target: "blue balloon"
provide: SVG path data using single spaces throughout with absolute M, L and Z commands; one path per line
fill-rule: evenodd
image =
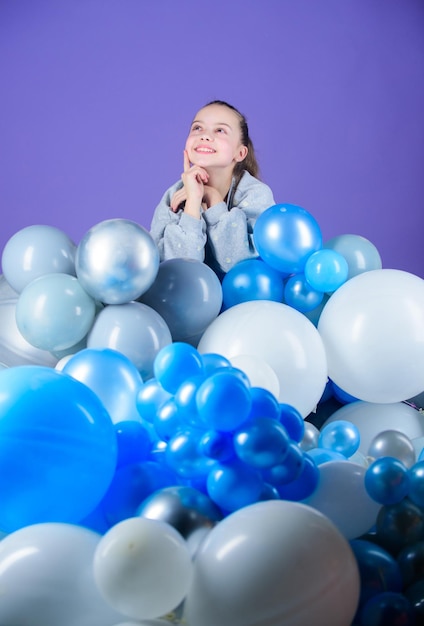
M 346 420 L 336 420 L 322 427 L 318 442 L 319 447 L 327 449 L 341 454 L 348 458 L 354 455 L 358 449 L 360 444 L 360 432 L 356 425 Z
M 348 275 L 348 279 L 364 272 L 382 268 L 382 262 L 380 254 L 374 244 L 362 236 L 353 234 L 344 234 L 335 237 L 325 243 L 324 248 L 336 251 L 344 257 L 347 261 L 349 270 Z
M 200 439 L 198 448 L 200 453 L 207 457 L 221 462 L 225 462 L 235 458 L 235 453 L 232 434 L 211 430 L 209 430 L 204 433 Z
M 335 251 L 330 249 L 323 249 L 315 252 L 309 256 L 306 262 L 304 271 L 306 279 L 312 288 L 318 291 L 325 292 L 333 292 L 339 288 L 348 278 L 348 274 L 349 270 L 347 261 L 342 255 Z
M 187 378 L 179 387 L 174 396 L 175 403 L 179 409 L 181 420 L 187 425 L 191 425 L 200 428 L 204 427 L 198 412 L 196 400 L 197 394 L 199 388 L 206 378 L 202 373 L 201 374 Z
M 223 370 L 211 375 L 202 383 L 197 392 L 196 397 L 196 404 L 200 418 L 206 428 L 226 432 L 230 432 L 240 427 L 249 415 L 252 403 L 250 389 L 240 377 L 232 372 L 230 368 L 223 368 Z
M 398 626 L 400 623 L 403 626 L 417 626 L 416 618 L 414 608 L 411 603 L 403 593 L 385 591 L 374 596 L 365 604 L 360 613 L 360 622 L 361 626 Z
M 151 441 L 149 433 L 141 423 L 133 420 L 122 421 L 115 425 L 115 431 L 117 439 L 118 453 L 117 468 L 130 464 L 140 462 L 147 459 L 151 448 Z
M 117 460 L 117 443 L 114 428 L 109 416 L 99 398 L 85 385 L 67 375 L 47 367 L 39 366 L 16 366 L 0 371 L 0 528 L 8 533 L 28 525 L 43 522 L 60 522 L 77 523 L 95 508 L 107 490 L 113 477 Z
M 209 496 L 223 511 L 232 512 L 249 505 L 259 500 L 263 487 L 263 481 L 258 471 L 245 465 L 244 463 L 235 461 L 226 463 L 217 463 L 210 472 L 207 479 L 207 488 Z
M 252 403 L 251 409 L 249 414 L 249 418 L 260 417 L 265 417 L 278 420 L 280 417 L 280 404 L 274 395 L 267 389 L 259 387 L 251 387 L 250 392 Z
M 299 474 L 291 481 L 285 484 L 277 485 L 277 489 L 281 499 L 293 501 L 300 501 L 304 500 L 313 494 L 318 487 L 320 475 L 318 466 L 317 465 L 308 453 L 304 453 L 302 466 Z
M 401 461 L 393 457 L 380 457 L 373 462 L 367 469 L 364 480 L 366 490 L 370 497 L 377 502 L 384 505 L 391 505 L 402 501 L 408 495 L 410 484 L 408 469 Z
M 215 372 L 218 369 L 225 367 L 231 367 L 231 362 L 225 357 L 221 355 L 214 353 L 206 353 L 201 355 L 205 376 L 208 376 Z
M 408 498 L 405 498 L 401 501 L 392 505 L 383 505 L 378 513 L 375 526 L 376 530 L 376 536 L 379 544 L 396 556 L 405 546 L 416 543 L 424 538 L 424 511 Z
M 347 457 L 340 453 L 332 450 L 317 447 L 312 449 L 308 450 L 308 453 L 317 465 L 321 465 L 332 461 L 348 461 Z
M 151 378 L 143 383 L 138 392 L 136 398 L 136 407 L 143 421 L 153 423 L 155 417 L 158 410 L 172 395 L 164 389 L 160 383 L 155 378 Z
M 263 261 L 259 259 L 248 259 L 238 263 L 225 274 L 222 282 L 223 302 L 224 308 L 227 309 L 240 303 L 253 300 L 269 300 L 279 302 L 283 302 L 284 284 L 284 276 L 279 272 Z
M 248 465 L 258 469 L 269 468 L 273 466 L 284 462 L 284 459 L 287 453 L 290 439 L 284 427 L 277 420 L 266 417 L 257 417 L 250 420 L 238 430 L 234 433 L 234 445 L 236 453 L 241 460 Z
M 178 432 L 174 437 L 170 439 L 167 446 L 165 455 L 168 466 L 179 476 L 186 479 L 195 479 L 205 477 L 211 469 L 215 462 L 203 455 L 199 454 L 199 443 L 203 432 L 198 429 L 191 428 L 187 428 Z
M 203 364 L 201 355 L 195 348 L 188 344 L 183 342 L 174 342 L 162 348 L 158 353 L 153 364 L 154 374 L 156 378 L 165 390 L 174 395 L 182 383 L 189 377 L 199 375 L 203 373 Z
M 408 495 L 410 500 L 420 507 L 424 507 L 424 460 L 420 460 L 413 465 L 408 471 L 409 481 L 409 490 Z
M 287 446 L 286 453 L 282 462 L 271 467 L 271 468 L 263 470 L 262 474 L 265 481 L 278 488 L 283 485 L 290 483 L 298 478 L 300 475 L 304 466 L 306 456 L 296 443 L 290 441 Z
M 303 208 L 292 204 L 278 204 L 269 208 L 260 215 L 255 224 L 253 236 L 255 245 L 262 260 L 278 271 L 288 274 L 303 272 L 308 256 L 322 247 L 322 235 L 319 225 L 313 216 Z
M 316 309 L 321 303 L 323 299 L 323 293 L 314 289 L 307 281 L 303 273 L 298 273 L 290 277 L 286 282 L 284 289 L 284 302 L 289 306 L 303 313 L 307 313 Z
M 164 441 L 167 442 L 179 432 L 183 427 L 183 423 L 180 409 L 176 403 L 174 397 L 171 397 L 162 404 L 158 409 L 154 418 L 153 425 L 156 432 L 159 438 Z
M 279 406 L 280 409 L 279 420 L 286 430 L 290 438 L 297 443 L 301 442 L 304 436 L 305 430 L 305 423 L 303 418 L 299 411 L 294 406 L 284 403 L 280 403 Z

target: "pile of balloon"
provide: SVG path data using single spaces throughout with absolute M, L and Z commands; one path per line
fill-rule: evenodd
M 129 219 L 111 219 L 94 225 L 76 245 L 63 231 L 53 226 L 31 225 L 14 234 L 3 248 L 0 291 L 0 624 L 12 626 L 155 626 L 176 623 L 191 626 L 402 626 L 424 624 L 424 280 L 406 271 L 384 268 L 376 246 L 361 235 L 341 235 L 324 243 L 319 224 L 303 207 L 280 203 L 266 210 L 257 220 L 252 237 L 259 257 L 237 262 L 222 279 L 202 262 L 179 257 L 160 263 L 158 248 L 146 229 Z

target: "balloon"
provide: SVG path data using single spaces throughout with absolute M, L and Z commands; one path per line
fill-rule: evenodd
M 192 574 L 192 562 L 186 542 L 177 530 L 165 522 L 139 517 L 127 519 L 115 525 L 100 540 L 94 554 L 93 568 L 95 581 L 101 594 L 110 605 L 125 615 L 135 619 L 155 618 L 164 615 L 177 607 L 185 597 L 191 582 Z
M 220 311 L 222 303 L 222 289 L 220 281 L 214 271 L 207 265 L 197 260 L 182 258 L 174 258 L 162 262 L 159 266 L 157 275 L 152 285 L 140 296 L 139 301 L 151 307 L 161 315 L 169 327 L 173 341 L 179 341 L 196 342 L 208 325 L 216 318 Z
M 279 420 L 281 416 L 282 407 L 288 405 L 280 405 L 276 397 L 267 388 L 252 386 L 250 389 L 250 394 L 252 402 L 251 409 L 249 415 L 249 419 L 253 417 L 266 417 Z
M 10 286 L 19 293 L 33 280 L 45 274 L 56 273 L 62 273 L 75 276 L 75 259 L 76 247 L 73 241 L 61 230 L 52 226 L 44 225 L 31 225 L 20 230 L 8 240 L 3 250 L 1 261 L 4 276 Z
M 289 274 L 303 271 L 306 261 L 310 254 L 320 249 L 322 245 L 322 235 L 318 224 L 313 216 L 303 208 L 292 204 L 278 204 L 269 208 L 260 215 L 255 224 L 253 235 L 256 248 L 262 260 L 278 271 Z
M 40 366 L 18 366 L 0 371 L 0 394 L 2 399 L 0 407 L 0 498 L 2 505 L 0 513 L 0 528 L 9 532 L 33 523 L 52 521 L 76 523 L 94 509 L 108 488 L 114 473 L 117 455 L 116 438 L 112 422 L 98 397 L 87 387 L 78 381 L 55 370 Z
M 214 461 L 199 454 L 199 444 L 203 431 L 196 429 L 185 428 L 180 430 L 169 440 L 165 453 L 166 460 L 168 467 L 174 471 L 176 475 L 188 479 L 195 479 L 205 477 L 213 466 Z
M 153 283 L 158 272 L 159 264 L 159 251 L 153 239 L 147 230 L 135 222 L 125 219 L 110 219 L 94 225 L 84 236 L 76 249 L 75 265 L 77 276 L 84 289 L 95 299 L 106 304 L 118 304 L 127 303 L 140 297 Z
M 365 489 L 364 480 L 366 471 L 364 467 L 348 461 L 332 461 L 319 466 L 320 480 L 317 488 L 311 496 L 303 501 L 319 511 L 330 519 L 347 539 L 355 539 L 369 531 L 375 523 L 380 506 L 368 494 Z
M 372 597 L 361 610 L 361 624 L 364 626 L 396 626 L 400 623 L 406 626 L 415 626 L 416 622 L 414 610 L 412 605 L 408 599 L 401 593 L 385 591 Z
M 290 440 L 286 430 L 277 420 L 266 417 L 257 417 L 250 420 L 236 431 L 234 435 L 234 445 L 237 456 L 246 464 L 258 469 L 266 469 L 283 462 L 288 450 L 288 446 Z
M 424 581 L 424 539 L 413 544 L 407 546 L 402 549 L 397 556 L 397 560 L 402 578 L 403 586 L 408 587 L 419 580 Z
M 10 286 L 5 279 L 3 275 L 0 275 L 0 362 L 7 366 L 24 365 L 39 365 L 55 367 L 58 359 L 50 352 L 37 348 L 28 342 L 22 335 L 17 326 L 16 319 L 16 306 L 19 295 Z
M 312 457 L 308 454 L 303 454 L 300 471 L 292 481 L 277 486 L 279 495 L 283 500 L 300 501 L 304 500 L 313 494 L 317 488 L 319 483 L 320 477 L 319 469 Z
M 148 380 L 153 374 L 153 363 L 159 350 L 173 341 L 168 327 L 162 317 L 151 308 L 138 302 L 130 302 L 125 304 L 106 306 L 98 315 L 87 338 L 87 348 L 110 348 L 120 352 L 130 359 L 139 371 L 143 379 Z
M 237 460 L 236 461 L 220 462 L 216 463 L 209 472 L 207 479 L 207 492 L 212 501 L 225 511 L 232 512 L 258 501 L 263 487 L 263 481 L 258 471 Z
M 154 361 L 154 376 L 166 391 L 174 395 L 180 386 L 188 378 L 203 374 L 203 365 L 201 356 L 195 347 L 183 342 L 174 342 L 162 348 L 158 353 Z
M 417 506 L 424 507 L 424 486 L 423 482 L 424 474 L 424 461 L 421 460 L 413 465 L 408 471 L 409 483 L 409 491 L 408 495 L 411 501 L 417 505 Z
M 87 348 L 72 356 L 65 364 L 62 372 L 78 380 L 94 391 L 100 399 L 107 410 L 111 419 L 115 424 L 125 420 L 133 420 L 140 421 L 140 416 L 136 407 L 136 399 L 143 382 L 141 375 L 133 363 L 121 352 L 107 348 L 101 349 Z
M 334 237 L 324 244 L 324 249 L 332 250 L 339 253 L 346 259 L 348 266 L 348 280 L 353 277 L 361 273 L 372 270 L 377 270 L 382 269 L 382 261 L 379 253 L 375 245 L 363 236 L 352 234 L 345 234 Z
M 286 304 L 303 313 L 314 311 L 319 306 L 323 300 L 323 293 L 313 288 L 308 282 L 304 274 L 303 273 L 293 274 L 286 282 L 284 289 L 284 301 Z
M 166 401 L 172 397 L 172 394 L 166 391 L 155 378 L 150 378 L 140 387 L 136 399 L 137 408 L 142 419 L 150 423 L 154 421 L 157 411 Z
M 229 270 L 224 276 L 222 283 L 223 300 L 224 308 L 229 308 L 239 303 L 254 300 L 270 300 L 278 302 L 283 302 L 284 284 L 283 280 L 284 275 L 279 272 L 260 259 L 247 259 L 238 263 Z
M 161 521 L 169 524 L 179 532 L 187 542 L 191 555 L 194 555 L 200 543 L 214 526 L 222 519 L 222 514 L 210 498 L 193 487 L 185 486 L 174 486 L 159 490 L 144 500 L 138 509 L 138 514 L 142 517 Z
M 313 289 L 322 292 L 332 292 L 338 289 L 348 279 L 348 264 L 345 258 L 337 252 L 330 249 L 321 249 L 311 254 L 307 259 L 304 270 L 306 280 Z
M 391 505 L 383 505 L 378 514 L 376 521 L 376 536 L 379 544 L 396 556 L 405 547 L 421 541 L 424 536 L 424 511 L 406 497 L 401 502 Z
M 359 429 L 353 424 L 345 420 L 334 420 L 322 428 L 318 442 L 319 447 L 329 449 L 342 454 L 346 457 L 351 457 L 358 450 L 360 442 L 360 436 Z
M 401 461 L 408 468 L 415 464 L 416 458 L 415 450 L 410 438 L 409 438 L 403 433 L 396 430 L 385 430 L 376 435 L 371 442 L 368 449 L 368 456 L 375 459 L 383 457 L 393 457 Z
M 86 336 L 93 324 L 95 313 L 95 302 L 84 290 L 76 278 L 67 274 L 57 273 L 44 275 L 34 280 L 23 289 L 17 301 L 16 310 L 16 321 L 19 330 L 27 341 L 36 347 L 45 350 L 54 351 L 63 350 L 74 345 Z
M 335 411 L 326 421 L 323 426 L 324 426 L 336 420 L 345 420 L 354 424 L 358 429 L 360 433 L 360 441 L 359 450 L 363 455 L 368 455 L 369 446 L 374 438 L 382 432 L 388 430 L 396 430 L 405 434 L 408 438 L 412 439 L 417 437 L 424 436 L 424 422 L 420 412 L 404 403 L 394 403 L 390 404 L 372 403 L 360 401 L 356 401 L 346 405 Z
M 408 495 L 410 483 L 407 467 L 402 462 L 395 458 L 387 456 L 383 456 L 372 463 L 365 472 L 365 488 L 372 499 L 381 504 L 387 505 L 394 504 L 401 501 Z
M 383 269 L 365 272 L 349 280 L 332 295 L 321 314 L 318 326 L 326 351 L 328 360 L 328 372 L 331 379 L 344 390 L 360 400 L 377 403 L 392 403 L 404 400 L 422 391 L 424 364 L 424 317 L 419 312 L 424 309 L 424 280 L 410 273 L 398 270 Z
M 272 466 L 269 468 L 264 468 L 262 472 L 265 481 L 280 489 L 280 487 L 291 483 L 300 477 L 305 463 L 305 456 L 299 446 L 293 442 L 288 441 L 285 445 L 285 449 L 284 456 L 281 462 Z
M 267 390 L 277 398 L 279 397 L 280 391 L 280 384 L 277 375 L 271 366 L 264 359 L 257 355 L 240 354 L 230 358 L 230 361 L 233 366 L 243 371 L 247 376 L 252 386 L 256 387 L 260 387 Z
M 116 611 L 104 601 L 96 587 L 92 571 L 92 562 L 100 537 L 97 533 L 77 525 L 58 523 L 43 523 L 27 526 L 10 534 L 0 542 L 0 580 L 4 595 L 0 604 L 0 623 L 9 626 L 60 626 L 92 626 L 97 623 L 106 626 L 112 626 L 123 619 L 122 614 Z
M 311 508 L 298 503 L 274 500 L 253 504 L 230 515 L 213 528 L 200 547 L 194 562 L 193 582 L 186 598 L 184 616 L 189 626 L 263 626 L 303 626 L 310 623 L 312 614 L 314 626 L 327 626 L 331 624 L 350 626 L 359 596 L 359 576 L 355 559 L 348 543 L 329 520 Z
M 115 425 L 115 431 L 117 439 L 118 453 L 117 464 L 117 468 L 127 465 L 140 462 L 147 459 L 151 448 L 151 441 L 147 429 L 139 422 L 132 420 L 123 420 Z
M 279 401 L 294 406 L 304 418 L 315 408 L 324 390 L 327 379 L 327 368 L 325 350 L 320 336 L 317 330 L 305 316 L 287 305 L 269 301 L 253 301 L 239 304 L 220 314 L 205 331 L 198 345 L 200 354 L 212 352 L 220 354 L 230 359 L 240 355 L 249 355 L 256 356 L 267 362 L 277 375 L 280 387 Z
M 202 423 L 209 429 L 213 429 L 224 432 L 230 432 L 238 428 L 248 417 L 252 404 L 252 400 L 250 394 L 250 390 L 238 376 L 234 374 L 225 367 L 223 370 L 208 377 L 200 386 L 196 394 L 196 403 L 199 416 Z

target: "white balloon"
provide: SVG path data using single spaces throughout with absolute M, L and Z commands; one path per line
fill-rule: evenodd
M 192 568 L 191 557 L 185 540 L 172 526 L 163 522 L 140 517 L 126 519 L 112 527 L 101 539 L 95 553 L 94 562 L 94 577 L 99 590 L 108 603 L 123 614 L 133 619 L 148 619 L 160 617 L 174 610 L 184 599 L 191 582 Z
M 92 571 L 93 556 L 101 535 L 87 529 L 76 525 L 56 523 L 44 523 L 25 527 L 6 536 L 0 543 L 0 585 L 1 591 L 0 614 L 0 623 L 9 626 L 79 626 L 92 626 L 96 624 L 103 626 L 112 626 L 123 619 L 123 615 L 112 608 L 104 601 L 96 587 Z
M 312 507 L 330 519 L 347 540 L 355 539 L 369 531 L 375 523 L 380 507 L 368 494 L 365 488 L 364 481 L 366 470 L 365 466 L 347 461 L 330 461 L 319 466 L 320 478 L 316 491 L 303 502 Z
M 333 413 L 325 422 L 321 428 L 336 420 L 346 420 L 351 422 L 359 428 L 360 436 L 360 443 L 359 450 L 363 455 L 367 456 L 371 441 L 380 433 L 387 430 L 396 430 L 402 432 L 411 439 L 424 436 L 424 421 L 423 416 L 419 411 L 408 405 L 402 402 L 389 404 L 371 403 L 361 401 L 357 401 L 345 405 Z
M 249 355 L 260 358 L 270 366 L 277 376 L 280 388 L 279 401 L 294 406 L 304 418 L 313 411 L 321 397 L 327 381 L 327 368 L 325 351 L 320 335 L 312 323 L 300 312 L 287 305 L 271 301 L 249 301 L 237 305 L 225 311 L 216 318 L 206 330 L 199 342 L 198 349 L 200 353 L 218 353 L 230 360 L 241 355 Z
M 297 502 L 274 500 L 255 504 L 238 510 L 214 527 L 200 548 L 195 560 L 193 583 L 186 598 L 184 616 L 190 626 L 295 626 L 304 626 L 312 623 L 316 626 L 350 626 L 356 610 L 359 594 L 359 575 L 356 560 L 348 543 L 328 518 L 313 509 Z
M 270 392 L 277 398 L 279 398 L 280 392 L 280 386 L 278 378 L 272 367 L 263 359 L 255 355 L 238 355 L 231 358 L 230 361 L 233 366 L 243 371 L 248 377 L 252 387 L 258 387 L 266 389 Z
M 360 274 L 349 280 L 333 294 L 322 311 L 318 325 L 318 330 L 323 340 L 327 354 L 329 377 L 344 391 L 361 400 L 378 403 L 392 403 L 405 400 L 422 391 L 424 366 L 424 280 L 412 274 L 400 270 L 378 269 Z

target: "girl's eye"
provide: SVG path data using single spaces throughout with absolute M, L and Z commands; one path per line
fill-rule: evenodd
M 198 125 L 196 125 L 192 127 L 192 131 L 197 131 L 201 130 L 201 127 Z
M 216 131 L 216 132 L 221 133 L 225 133 L 225 129 L 221 128 L 217 128 Z

